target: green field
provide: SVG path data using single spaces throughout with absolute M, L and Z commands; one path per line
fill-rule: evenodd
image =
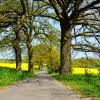
M 30 72 L 30 73 L 26 71 L 18 72 L 14 69 L 10 68 L 2 68 L 1 66 L 0 71 L 0 88 L 3 87 L 13 84 L 14 84 L 20 80 L 26 79 L 26 78 L 34 76 L 33 72 Z

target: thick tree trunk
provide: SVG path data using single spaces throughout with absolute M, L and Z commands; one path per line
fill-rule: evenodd
M 34 71 L 33 70 L 33 50 L 32 45 L 30 41 L 30 38 L 27 42 L 28 54 L 28 61 L 29 63 L 28 68 L 28 72 Z
M 21 70 L 21 61 L 22 63 L 21 55 L 21 51 L 20 47 L 15 48 L 17 47 L 13 48 L 15 49 L 16 59 L 16 70 L 19 71 Z
M 13 48 L 15 52 L 16 65 L 16 71 L 20 71 L 21 69 L 21 64 L 22 60 L 21 55 L 21 49 L 19 45 L 19 41 L 15 39 L 13 43 Z
M 61 21 L 60 26 L 61 24 L 61 46 L 60 51 L 61 49 L 60 54 L 60 62 L 61 60 L 60 67 L 60 74 L 67 74 L 67 75 L 71 74 L 71 29 L 69 24 L 65 24 L 67 23 L 63 21 L 65 20 Z

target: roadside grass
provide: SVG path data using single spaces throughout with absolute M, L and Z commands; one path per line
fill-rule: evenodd
M 32 73 L 34 72 L 30 72 L 30 73 L 26 71 L 17 72 L 15 69 L 9 68 L 2 68 L 1 66 L 0 71 L 0 88 L 5 87 L 12 84 L 16 83 L 21 80 L 25 79 L 29 77 L 35 76 L 36 75 Z
M 89 74 L 85 75 L 84 73 L 84 75 L 80 74 L 75 74 L 67 76 L 68 75 L 60 75 L 57 73 L 52 73 L 51 75 L 55 78 L 60 81 L 66 85 L 70 86 L 72 89 L 80 93 L 81 94 L 83 95 L 81 96 L 90 97 L 100 97 L 100 76 L 96 75 Z

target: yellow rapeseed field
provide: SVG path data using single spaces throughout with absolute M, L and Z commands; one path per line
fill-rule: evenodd
M 85 70 L 88 72 L 86 73 L 97 74 L 99 73 L 99 70 L 96 68 L 72 68 L 72 73 L 75 74 L 85 74 Z
M 84 74 L 85 72 L 86 69 L 88 73 L 97 74 L 99 73 L 98 69 L 94 68 L 72 68 L 72 73 L 75 74 Z M 14 63 L 0 63 L 0 67 L 14 68 L 15 68 L 16 64 Z M 22 70 L 28 70 L 28 63 L 22 63 Z M 38 68 L 37 64 L 36 66 L 35 64 L 34 68 Z
M 11 68 L 15 68 L 16 64 L 14 63 L 0 63 L 0 67 L 4 67 Z M 28 63 L 22 63 L 22 70 L 28 70 Z M 36 65 L 33 67 L 38 68 L 38 66 Z

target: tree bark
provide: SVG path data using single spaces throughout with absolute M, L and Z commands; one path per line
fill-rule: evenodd
M 13 48 L 15 52 L 16 65 L 16 71 L 20 71 L 21 69 L 21 64 L 22 60 L 21 55 L 21 49 L 19 45 L 19 41 L 18 38 L 15 38 L 14 42 L 13 43 Z
M 69 23 L 66 23 L 66 20 L 61 20 L 60 24 L 61 28 L 61 40 L 60 55 L 60 62 L 61 60 L 60 65 L 60 74 L 67 74 L 67 75 L 71 74 L 71 27 Z
M 28 38 L 27 41 L 28 54 L 28 60 L 29 64 L 28 67 L 28 72 L 34 71 L 33 70 L 33 50 L 31 42 L 31 37 L 30 36 L 26 37 Z
M 19 46 L 18 46 L 14 48 L 16 56 L 16 71 L 20 71 L 21 69 L 21 60 L 22 62 L 21 55 L 21 50 Z

